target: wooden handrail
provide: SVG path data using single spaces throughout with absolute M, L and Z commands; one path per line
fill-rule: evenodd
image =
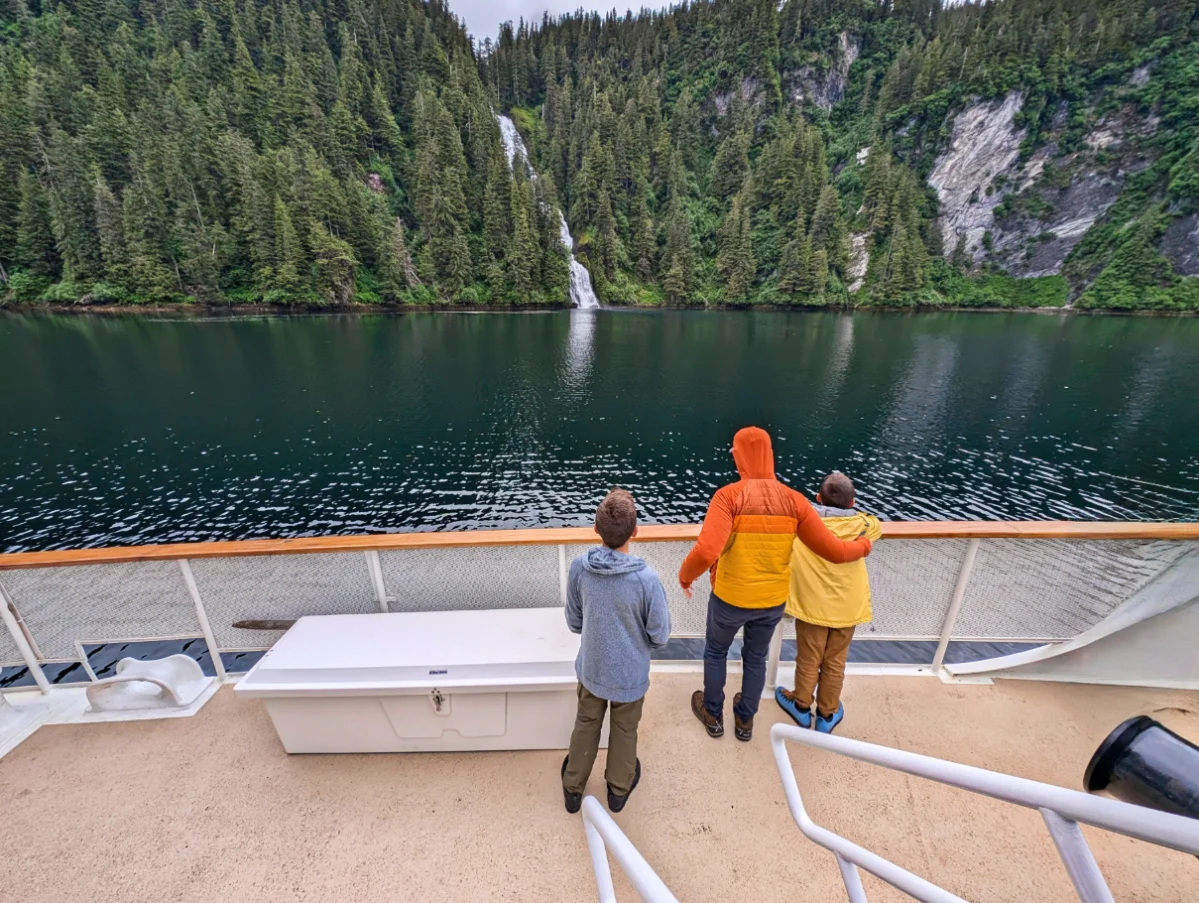
M 0 554 L 0 570 L 152 561 L 292 554 L 530 545 L 593 544 L 597 535 L 588 527 L 426 532 L 166 544 Z M 942 539 L 1173 540 L 1199 540 L 1199 523 L 1125 522 L 1015 521 L 911 521 L 882 523 L 884 539 Z M 641 525 L 637 542 L 695 541 L 699 532 L 699 525 Z

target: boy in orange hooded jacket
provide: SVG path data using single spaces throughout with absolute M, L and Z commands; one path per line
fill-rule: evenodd
M 728 651 L 738 629 L 743 629 L 742 690 L 734 698 L 735 737 L 746 742 L 752 738 L 753 721 L 765 683 L 765 665 L 770 639 L 783 614 L 789 593 L 792 540 L 796 537 L 824 559 L 839 563 L 855 561 L 869 554 L 872 542 L 864 536 L 847 542 L 832 535 L 805 497 L 776 480 L 770 435 L 758 427 L 747 427 L 735 433 L 732 452 L 741 480 L 721 488 L 713 496 L 698 539 L 679 570 L 679 584 L 689 598 L 693 581 L 710 569 L 713 593 L 709 597 L 704 662 L 704 688 L 692 694 L 692 711 L 713 738 L 724 734 L 723 713 Z

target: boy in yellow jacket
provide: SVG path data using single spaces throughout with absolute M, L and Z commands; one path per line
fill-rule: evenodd
M 865 559 L 836 565 L 816 556 L 797 540 L 792 547 L 790 589 L 786 612 L 795 618 L 797 648 L 794 692 L 778 687 L 775 694 L 778 705 L 804 729 L 814 725 L 819 732 L 831 733 L 844 718 L 844 707 L 840 700 L 849 648 L 857 625 L 872 620 L 871 593 Z M 833 534 L 844 541 L 864 536 L 873 542 L 879 539 L 882 530 L 876 517 L 856 511 L 853 481 L 836 471 L 825 478 L 816 497 L 816 511 Z M 814 694 L 816 706 L 815 720 L 811 710 Z

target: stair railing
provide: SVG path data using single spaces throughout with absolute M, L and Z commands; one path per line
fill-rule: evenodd
M 679 903 L 676 898 L 596 798 L 589 795 L 583 800 L 582 811 L 588 845 L 595 874 L 600 903 L 617 903 L 608 858 L 609 851 L 645 903 Z
M 792 725 L 774 724 L 770 733 L 775 759 L 791 814 L 803 834 L 835 855 L 851 903 L 868 903 L 858 870 L 859 866 L 923 903 L 966 903 L 961 898 L 815 823 L 805 810 L 785 743 L 791 741 L 1040 811 L 1080 900 L 1084 903 L 1113 903 L 1113 897 L 1078 825 L 1084 824 L 1199 856 L 1199 821 L 1077 791 L 879 745 L 798 728 Z

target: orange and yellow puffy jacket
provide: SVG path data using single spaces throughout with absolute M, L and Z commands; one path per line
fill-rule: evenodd
M 836 563 L 857 561 L 870 553 L 871 541 L 865 536 L 849 541 L 841 540 L 830 532 L 804 496 L 776 480 L 770 436 L 761 428 L 749 427 L 737 431 L 733 443 L 733 456 L 741 479 L 718 490 L 711 500 L 698 540 L 680 568 L 679 583 L 686 588 L 706 570 L 710 569 L 715 596 L 731 605 L 744 608 L 767 608 L 786 603 L 789 594 L 792 541 L 797 537 L 820 557 Z

